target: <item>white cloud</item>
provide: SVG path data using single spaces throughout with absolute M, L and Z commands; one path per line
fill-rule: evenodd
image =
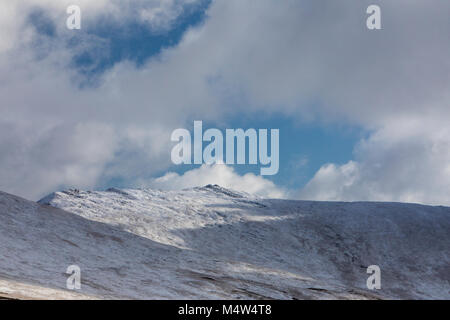
M 266 179 L 261 176 L 257 176 L 251 173 L 241 176 L 235 172 L 233 168 L 225 165 L 218 164 L 213 166 L 203 165 L 199 168 L 188 171 L 182 175 L 172 172 L 170 172 L 159 178 L 155 179 L 149 183 L 149 187 L 167 190 L 179 190 L 192 187 L 203 186 L 210 184 L 217 184 L 223 187 L 264 197 L 273 198 L 286 198 L 286 193 L 283 189 L 278 187 L 271 181 Z
M 24 194 L 35 199 L 41 196 L 46 192 L 64 185 L 75 186 L 80 188 L 93 186 L 101 175 L 105 164 L 113 158 L 116 147 L 116 140 L 114 136 L 114 130 L 108 125 L 96 123 L 79 123 L 73 126 L 62 125 L 48 126 L 32 126 L 28 124 L 8 123 L 0 121 L 0 160 L 2 167 L 0 171 L 0 179 L 2 187 L 9 192 L 20 195 Z
M 299 197 L 303 199 L 359 201 L 363 200 L 413 202 L 441 205 L 450 205 L 450 133 L 450 129 L 443 123 L 428 123 L 424 120 L 419 120 L 401 122 L 394 126 L 381 129 L 359 145 L 356 150 L 357 161 L 351 161 L 343 165 L 328 164 L 322 167 L 304 189 L 300 192 Z
M 195 4 L 202 1 L 196 0 L 186 0 L 182 1 L 178 0 L 160 0 L 157 5 L 149 7 L 145 7 L 139 12 L 141 20 L 149 24 L 153 30 L 168 30 L 173 24 L 179 16 L 181 16 L 184 11 L 186 6 Z
M 301 190 L 300 199 L 311 200 L 335 201 L 342 200 L 354 200 L 352 199 L 345 199 L 346 193 L 350 187 L 354 186 L 355 182 L 358 178 L 359 172 L 359 168 L 357 162 L 351 161 L 346 164 L 337 167 L 335 164 L 329 164 L 322 166 L 311 181 Z

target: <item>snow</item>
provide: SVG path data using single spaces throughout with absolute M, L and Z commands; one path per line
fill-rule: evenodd
M 265 199 L 211 185 L 181 191 L 162 191 L 147 189 L 110 189 L 102 192 L 70 190 L 51 194 L 37 203 L 0 192 L 0 296 L 24 298 L 99 299 L 328 299 L 450 299 L 450 208 L 396 203 L 356 203 L 299 201 Z M 81 267 L 81 290 L 71 291 L 66 289 L 67 267 L 74 264 Z M 380 265 L 382 290 L 367 290 L 368 265 Z

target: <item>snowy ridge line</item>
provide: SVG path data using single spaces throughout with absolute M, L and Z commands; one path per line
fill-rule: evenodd
M 146 189 L 109 189 L 105 191 L 90 191 L 70 190 L 53 193 L 36 203 L 0 192 L 0 280 L 3 287 L 26 297 L 27 285 L 38 286 L 35 295 L 41 298 L 61 297 L 70 298 L 66 286 L 66 267 L 73 264 L 80 266 L 82 287 L 79 293 L 88 297 L 120 299 L 263 299 L 449 299 L 450 275 L 450 208 L 397 203 L 343 202 L 321 202 L 265 199 L 211 185 L 179 191 L 165 191 Z M 382 272 L 382 290 L 368 290 L 366 268 L 371 265 L 379 265 Z

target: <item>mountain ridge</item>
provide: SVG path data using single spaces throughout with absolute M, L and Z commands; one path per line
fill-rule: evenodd
M 65 269 L 69 264 L 79 264 L 81 269 L 82 294 L 90 297 L 121 299 L 172 298 L 231 299 L 249 298 L 290 299 L 442 299 L 449 298 L 449 278 L 450 208 L 398 203 L 342 202 L 322 202 L 266 199 L 212 185 L 178 191 L 165 191 L 146 189 L 109 189 L 105 191 L 91 191 L 69 190 L 53 193 L 36 203 L 0 192 L 0 254 L 5 258 L 0 261 L 0 280 L 5 279 L 34 284 L 67 293 Z M 366 288 L 367 267 L 374 264 L 380 266 L 382 274 L 382 289 L 371 291 Z

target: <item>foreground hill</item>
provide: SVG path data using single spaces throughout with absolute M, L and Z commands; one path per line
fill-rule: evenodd
M 272 200 L 262 199 L 213 186 L 175 192 L 166 192 L 151 190 L 110 190 L 102 192 L 86 192 L 74 190 L 54 193 L 36 203 L 0 192 L 0 296 L 11 298 L 183 298 L 227 299 L 231 298 L 322 299 L 334 298 L 355 299 L 401 298 L 440 299 L 450 298 L 450 208 L 394 203 L 350 203 Z M 80 266 L 82 288 L 78 291 L 66 290 L 66 268 L 74 264 Z M 368 265 L 380 265 L 382 290 L 370 291 L 366 287 Z

